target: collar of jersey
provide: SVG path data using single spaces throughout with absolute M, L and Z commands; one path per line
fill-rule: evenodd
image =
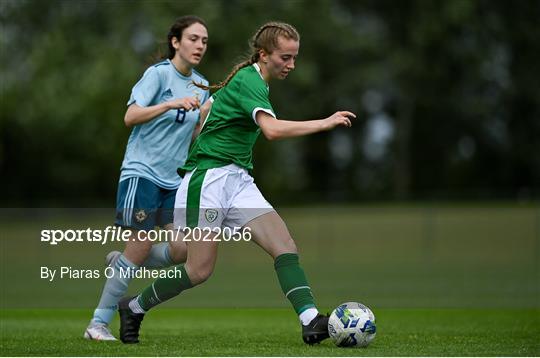
M 258 64 L 257 63 L 253 63 L 253 65 L 252 65 L 256 70 L 258 74 L 259 74 L 261 78 L 266 84 L 267 88 L 269 88 L 269 86 L 267 82 L 265 81 L 260 68 Z
M 167 59 L 167 60 L 174 70 L 177 75 L 183 79 L 187 79 L 185 80 L 191 79 L 192 74 L 193 74 L 193 69 L 191 75 L 187 76 L 183 75 L 182 73 L 177 70 L 175 66 L 170 59 Z

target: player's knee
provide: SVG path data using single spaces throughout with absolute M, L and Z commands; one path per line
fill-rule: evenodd
M 177 241 L 170 244 L 170 249 L 169 251 L 170 257 L 173 262 L 173 264 L 178 264 L 183 263 L 186 261 L 187 255 L 187 245 L 182 241 Z
M 213 271 L 213 267 L 207 266 L 201 266 L 203 265 L 196 267 L 189 270 L 189 277 L 191 282 L 195 287 L 195 285 L 199 285 L 203 283 L 212 275 Z
M 126 243 L 126 247 L 123 254 L 129 260 L 133 263 L 137 265 L 141 265 L 149 255 L 152 248 L 152 242 L 146 241 L 133 240 Z
M 127 242 L 127 246 L 130 246 L 142 251 L 145 250 L 150 251 L 153 245 L 153 241 L 149 240 L 144 234 L 140 234 L 140 236 L 134 236 Z

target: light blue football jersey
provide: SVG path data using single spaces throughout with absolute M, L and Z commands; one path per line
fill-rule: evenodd
M 186 160 L 194 128 L 199 120 L 199 110 L 187 111 L 174 109 L 166 112 L 146 123 L 134 126 L 130 135 L 121 168 L 120 181 L 136 176 L 145 178 L 165 189 L 174 190 L 180 185 L 181 179 L 177 173 L 177 169 L 183 165 Z M 198 96 L 202 105 L 208 98 L 209 92 L 194 86 L 192 82 L 208 84 L 207 80 L 197 72 L 193 70 L 191 76 L 187 77 L 178 72 L 170 60 L 165 60 L 147 69 L 142 77 L 132 90 L 131 96 L 127 104 L 128 106 L 134 103 L 142 107 L 152 106 L 176 98 Z

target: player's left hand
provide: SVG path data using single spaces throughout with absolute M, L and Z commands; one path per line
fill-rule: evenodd
M 351 121 L 356 118 L 356 116 L 353 112 L 345 111 L 339 111 L 337 112 L 336 112 L 332 115 L 324 120 L 326 127 L 325 129 L 328 130 L 335 128 L 337 126 L 344 126 L 349 127 L 353 126 Z

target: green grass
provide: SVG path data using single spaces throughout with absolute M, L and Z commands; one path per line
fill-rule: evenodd
M 348 349 L 335 347 L 329 340 L 312 347 L 304 345 L 301 340 L 299 324 L 291 309 L 199 309 L 157 309 L 149 314 L 143 323 L 140 345 L 124 345 L 118 342 L 90 342 L 83 339 L 82 335 L 88 320 L 88 312 L 81 310 L 3 310 L 1 320 L 1 355 L 6 356 L 155 356 L 345 356 L 540 356 L 540 311 L 528 309 L 377 309 L 377 336 L 372 345 L 364 349 Z M 116 333 L 119 326 L 116 321 L 112 327 Z
M 102 229 L 111 223 L 114 210 L 41 210 L 29 213 L 23 209 L 0 209 L 0 355 L 123 356 L 145 355 L 190 356 L 270 356 L 336 356 L 340 355 L 393 356 L 493 356 L 540 356 L 540 206 L 486 206 L 452 205 L 443 207 L 353 207 L 280 210 L 299 248 L 301 261 L 320 307 L 328 309 L 346 301 L 360 301 L 373 308 L 377 316 L 378 335 L 373 345 L 365 349 L 340 349 L 327 342 L 315 347 L 306 347 L 301 341 L 299 324 L 279 287 L 270 257 L 253 243 L 221 244 L 216 270 L 208 282 L 165 304 L 151 313 L 143 324 L 142 342 L 139 346 L 84 341 L 82 335 L 102 290 L 105 279 L 65 279 L 49 282 L 39 278 L 40 266 L 70 266 L 80 269 L 103 269 L 103 258 L 110 250 L 123 248 L 122 244 L 71 243 L 55 246 L 39 242 L 40 230 L 53 228 Z M 129 288 L 130 295 L 140 292 L 152 280 L 133 280 Z M 117 322 L 112 327 L 117 332 Z

